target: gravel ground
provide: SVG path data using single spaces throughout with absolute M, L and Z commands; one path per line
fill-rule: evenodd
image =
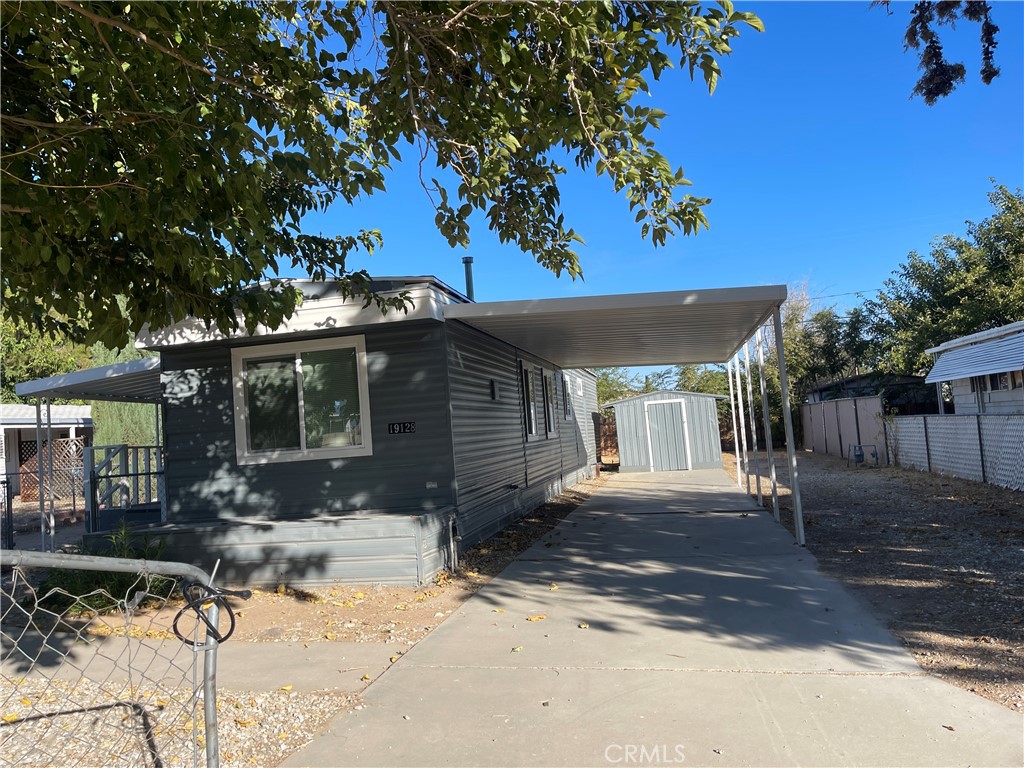
M 822 570 L 851 588 L 907 647 L 924 671 L 1016 711 L 1024 711 L 1024 494 L 986 484 L 893 467 L 847 467 L 845 460 L 802 451 L 798 456 L 807 548 L 817 557 Z M 785 456 L 777 465 L 782 492 L 782 522 L 793 531 Z M 726 467 L 736 477 L 733 455 L 726 456 Z M 762 476 L 767 474 L 767 464 L 762 451 Z M 771 506 L 770 493 L 765 496 L 766 508 Z

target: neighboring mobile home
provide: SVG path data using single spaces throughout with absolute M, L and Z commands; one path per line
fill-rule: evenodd
M 1024 320 L 997 328 L 954 339 L 926 351 L 936 360 L 926 379 L 927 383 L 937 385 L 940 402 L 942 383 L 949 383 L 956 415 L 993 414 L 1024 414 Z
M 0 459 L 3 463 L 3 473 L 10 487 L 11 497 L 20 495 L 22 490 L 22 475 L 29 474 L 29 484 L 34 494 L 38 484 L 34 475 L 37 471 L 35 459 L 40 443 L 45 451 L 50 437 L 55 441 L 55 448 L 60 456 L 66 456 L 69 452 L 68 441 L 77 441 L 86 444 L 92 441 L 93 425 L 90 405 L 54 405 L 50 407 L 49 432 L 45 428 L 37 433 L 37 412 L 34 404 L 18 403 L 1 403 L 0 408 Z M 78 460 L 77 467 L 81 468 L 81 447 L 77 451 Z

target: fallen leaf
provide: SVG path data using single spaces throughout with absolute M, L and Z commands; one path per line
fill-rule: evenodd
M 407 607 L 404 603 L 399 603 L 394 606 L 394 610 L 402 611 L 406 611 Z
M 27 707 L 31 706 L 31 702 L 28 698 L 23 698 L 19 699 L 19 700 L 21 704 Z
M 527 617 L 526 621 L 534 622 L 543 620 L 547 618 L 546 614 L 538 614 L 531 616 Z
M 511 649 L 511 653 L 517 653 L 522 651 L 524 647 L 525 646 L 516 646 Z
M 506 610 L 501 608 L 497 608 L 492 610 L 492 612 L 499 613 L 504 613 L 505 611 Z
M 292 690 L 293 689 L 293 685 L 289 684 L 280 687 L 279 690 L 286 692 L 288 692 Z
M 326 632 L 324 636 L 326 640 L 333 641 L 337 638 L 336 637 L 335 633 L 331 632 Z
M 586 622 L 582 622 L 577 625 L 581 629 L 587 629 L 591 626 Z
M 235 721 L 236 724 L 241 727 L 248 727 L 254 724 L 256 720 L 242 720 L 236 718 Z
M 16 722 L 19 718 L 18 714 L 8 714 L 3 716 L 2 720 L 7 723 L 11 723 Z
M 352 596 L 356 599 L 361 599 L 365 598 L 365 594 L 362 592 L 357 592 Z
M 559 589 L 559 587 L 556 583 L 552 583 L 549 585 L 549 589 L 553 591 Z
M 362 681 L 366 681 L 367 682 L 371 680 L 371 678 L 368 674 L 364 674 L 361 679 Z
M 393 663 L 397 662 L 397 661 L 400 657 L 397 655 L 395 655 L 390 657 L 390 662 Z

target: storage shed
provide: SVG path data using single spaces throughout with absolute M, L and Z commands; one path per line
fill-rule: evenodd
M 659 391 L 630 397 L 604 404 L 615 411 L 620 471 L 663 471 L 722 467 L 721 444 L 716 401 L 725 397 L 710 394 L 673 391 Z

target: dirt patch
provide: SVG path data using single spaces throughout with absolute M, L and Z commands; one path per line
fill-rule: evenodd
M 1024 710 L 1024 494 L 986 484 L 892 467 L 847 467 L 844 460 L 801 451 L 799 465 L 807 548 L 817 557 L 822 570 L 854 590 L 905 645 L 923 669 L 951 683 L 1014 710 Z M 792 532 L 793 517 L 788 486 L 789 472 L 784 459 L 777 463 L 781 493 L 782 522 Z M 728 454 L 725 467 L 735 478 L 735 460 Z M 765 506 L 771 508 L 769 485 L 764 482 Z M 762 476 L 768 472 L 762 452 Z

